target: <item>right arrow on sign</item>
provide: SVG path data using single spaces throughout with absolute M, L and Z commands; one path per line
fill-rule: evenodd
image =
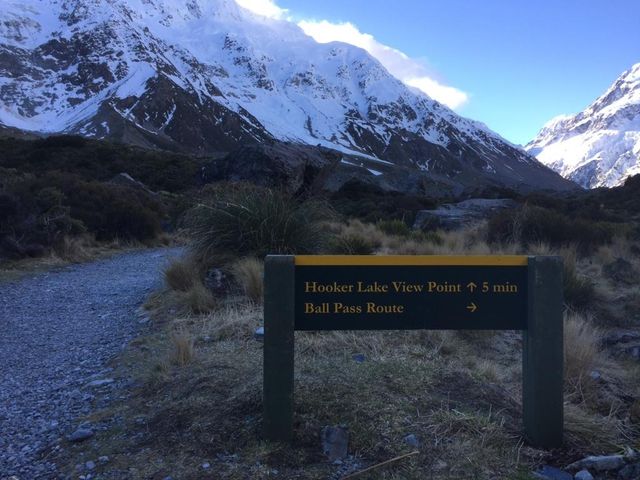
M 466 307 L 471 313 L 475 312 L 477 309 L 477 307 L 475 303 L 471 302 L 471 304 Z

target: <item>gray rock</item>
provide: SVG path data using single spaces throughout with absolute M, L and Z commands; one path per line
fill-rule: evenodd
M 321 432 L 321 439 L 323 452 L 328 458 L 330 462 L 343 459 L 347 456 L 349 437 L 348 430 L 341 426 L 331 427 L 333 426 L 324 426 Z
M 593 380 L 597 381 L 601 379 L 602 377 L 601 373 L 599 371 L 595 370 L 594 370 L 589 373 L 589 377 Z
M 573 480 L 573 476 L 569 473 L 555 467 L 547 465 L 543 465 L 543 466 L 533 473 L 534 478 L 542 480 Z
M 575 462 L 567 467 L 568 470 L 576 470 L 587 469 L 599 471 L 606 471 L 619 469 L 625 465 L 625 457 L 622 455 L 611 455 L 607 456 L 590 456 L 576 462 Z
M 584 469 L 576 473 L 575 477 L 574 475 L 575 480 L 594 480 L 594 478 L 588 470 Z
M 224 295 L 229 291 L 231 287 L 231 283 L 229 278 L 224 271 L 219 268 L 212 268 L 205 274 L 204 284 L 210 291 L 216 295 Z
M 107 378 L 103 379 L 100 379 L 94 380 L 90 382 L 85 386 L 87 387 L 98 387 L 110 384 L 114 382 L 114 378 Z
M 203 469 L 207 470 L 208 469 L 211 467 L 210 463 L 206 462 L 201 465 Z
M 623 467 L 618 473 L 618 478 L 621 480 L 636 480 L 640 479 L 640 462 L 635 464 L 629 464 Z
M 415 434 L 410 434 L 404 437 L 404 441 L 406 444 L 415 448 L 418 448 L 420 445 L 419 439 L 417 438 Z
M 359 353 L 357 354 L 353 354 L 352 357 L 353 360 L 358 363 L 363 363 L 365 360 L 366 359 L 364 354 Z
M 626 352 L 628 355 L 637 360 L 640 360 L 640 345 L 636 345 L 627 349 Z
M 96 465 L 94 461 L 87 461 L 85 464 L 85 466 L 87 470 L 91 470 L 95 469 Z
M 79 428 L 72 433 L 72 434 L 67 437 L 70 442 L 80 442 L 92 437 L 94 434 L 93 430 L 86 428 Z
M 514 201 L 509 199 L 470 199 L 458 203 L 441 205 L 439 208 L 432 210 L 424 210 L 418 211 L 413 227 L 415 229 L 430 229 L 434 228 L 453 229 L 479 222 L 488 218 L 495 213 L 501 210 L 513 208 L 518 204 Z
M 602 342 L 605 345 L 615 345 L 621 343 L 626 343 L 637 340 L 640 340 L 640 333 L 635 332 L 631 331 L 616 331 L 610 333 L 603 337 Z
M 255 330 L 254 334 L 254 338 L 259 341 L 263 341 L 264 339 L 264 327 L 259 327 Z

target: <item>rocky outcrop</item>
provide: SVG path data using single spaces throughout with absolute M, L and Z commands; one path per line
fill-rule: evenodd
M 414 229 L 430 229 L 434 228 L 453 229 L 471 225 L 487 219 L 496 212 L 502 210 L 516 207 L 516 202 L 509 199 L 470 199 L 458 203 L 450 204 L 445 204 L 434 210 L 422 210 L 417 213 L 414 225 Z

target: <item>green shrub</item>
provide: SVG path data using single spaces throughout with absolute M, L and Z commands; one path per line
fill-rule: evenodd
M 331 195 L 331 202 L 337 212 L 347 217 L 356 218 L 369 223 L 396 219 L 404 221 L 408 224 L 412 224 L 418 211 L 436 207 L 436 202 L 432 199 L 422 195 L 405 194 L 394 192 L 385 192 L 375 186 L 363 184 L 357 181 L 349 181 L 338 191 Z
M 546 243 L 553 246 L 564 246 L 574 244 L 583 252 L 587 252 L 600 245 L 610 243 L 613 236 L 614 225 L 602 222 L 597 222 L 579 218 L 572 218 L 556 211 L 541 207 L 526 205 L 519 209 L 501 212 L 491 218 L 488 223 L 488 241 L 494 243 L 520 243 L 526 246 L 538 243 Z
M 109 240 L 115 238 L 145 241 L 156 237 L 161 231 L 161 222 L 164 217 L 164 207 L 156 198 L 144 191 L 97 181 L 86 181 L 76 175 L 58 172 L 45 172 L 39 175 L 18 173 L 4 168 L 2 173 L 7 174 L 0 187 L 0 255 L 15 258 L 42 254 L 67 236 L 74 236 L 87 232 L 95 235 L 97 240 Z
M 197 255 L 205 259 L 213 254 L 230 253 L 237 257 L 251 256 L 261 258 L 268 254 L 302 254 L 315 253 L 322 250 L 328 238 L 328 232 L 322 221 L 331 218 L 332 213 L 326 204 L 312 200 L 301 202 L 281 191 L 274 190 L 242 184 L 222 184 L 209 189 L 212 198 L 188 211 L 186 223 L 193 237 L 193 246 Z
M 61 135 L 35 140 L 24 140 L 12 138 L 0 138 L 0 167 L 11 168 L 41 176 L 50 171 L 64 172 L 76 175 L 87 181 L 107 181 L 124 171 L 154 191 L 182 192 L 197 185 L 201 166 L 205 161 L 191 156 L 164 151 L 146 149 L 125 145 L 73 136 Z

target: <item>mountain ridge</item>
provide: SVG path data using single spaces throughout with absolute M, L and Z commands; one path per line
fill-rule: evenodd
M 501 138 L 479 122 L 466 119 L 390 75 L 379 62 L 362 49 L 341 43 L 318 44 L 293 23 L 259 17 L 229 0 L 29 0 L 11 3 L 1 17 L 0 44 L 0 123 L 12 128 L 49 133 L 66 133 L 117 140 L 149 147 L 170 148 L 197 154 L 233 150 L 237 145 L 277 140 L 324 146 L 352 155 L 384 160 L 428 174 L 439 174 L 450 178 L 477 177 L 488 183 L 533 188 L 570 189 L 574 186 L 549 172 L 525 152 Z

